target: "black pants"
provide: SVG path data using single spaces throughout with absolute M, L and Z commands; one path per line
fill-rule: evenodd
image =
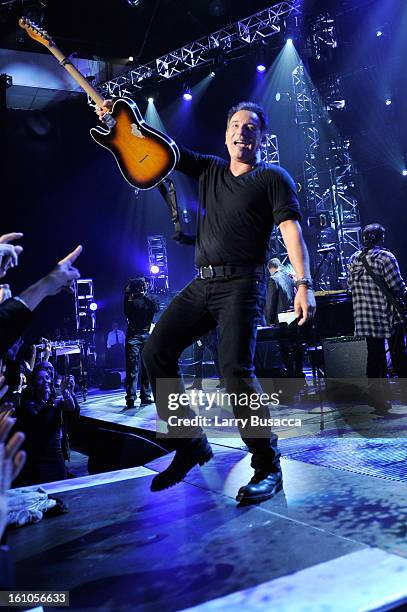
M 183 350 L 216 326 L 219 325 L 219 344 L 218 348 L 220 368 L 228 393 L 246 394 L 261 393 L 262 390 L 255 376 L 253 363 L 257 326 L 257 321 L 261 319 L 265 300 L 266 282 L 263 274 L 253 274 L 215 279 L 195 279 L 172 301 L 158 322 L 143 351 L 143 357 L 154 392 L 159 417 L 166 422 L 172 412 L 168 409 L 168 393 L 182 393 L 184 388 L 180 373 L 178 360 Z M 251 451 L 262 451 L 277 458 L 279 454 L 277 448 L 277 436 L 271 433 L 270 427 L 265 426 L 253 436 L 253 431 L 240 429 L 241 436 Z M 249 418 L 252 410 L 240 404 L 233 407 L 235 418 Z M 178 409 L 177 416 L 187 418 L 194 414 L 187 405 Z M 262 418 L 269 418 L 268 406 L 263 406 L 256 410 L 255 414 Z M 157 379 L 173 379 L 165 381 L 160 380 L 160 392 L 157 396 Z M 174 448 L 179 448 L 184 441 L 174 441 Z
M 367 369 L 366 373 L 368 378 L 385 378 L 387 375 L 387 363 L 384 338 L 366 337 L 367 347 Z M 393 369 L 399 378 L 407 378 L 407 360 L 404 330 L 402 325 L 396 325 L 393 334 L 388 340 Z
M 134 334 L 127 330 L 125 348 L 126 356 L 126 402 L 134 402 L 137 397 L 137 388 L 140 368 L 141 368 L 140 377 L 140 397 L 143 398 L 149 395 L 149 379 L 141 357 L 141 353 L 149 336 L 147 333 L 141 334 Z

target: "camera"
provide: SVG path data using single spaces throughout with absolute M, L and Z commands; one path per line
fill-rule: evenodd
M 127 299 L 131 300 L 141 296 L 146 295 L 149 287 L 149 281 L 143 276 L 138 276 L 140 277 L 130 278 L 125 288 L 125 292 Z

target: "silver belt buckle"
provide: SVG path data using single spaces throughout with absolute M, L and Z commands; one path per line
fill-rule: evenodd
M 213 278 L 215 275 L 213 269 L 214 268 L 210 265 L 208 266 L 203 266 L 199 268 L 199 278 L 203 280 L 207 278 Z M 209 270 L 211 275 L 207 276 L 204 273 L 204 271 Z

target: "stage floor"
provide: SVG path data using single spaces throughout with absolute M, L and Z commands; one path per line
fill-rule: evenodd
M 319 411 L 308 403 L 294 408 L 303 413 L 307 427 L 299 436 L 294 430 L 280 431 L 284 490 L 260 506 L 237 507 L 235 493 L 251 478 L 250 457 L 237 438 L 213 438 L 214 459 L 202 468 L 194 468 L 183 482 L 167 491 L 151 494 L 149 487 L 153 475 L 167 465 L 171 457 L 164 456 L 144 466 L 43 485 L 46 490 L 68 504 L 70 513 L 10 532 L 9 541 L 16 561 L 17 589 L 69 590 L 72 610 L 148 610 L 172 611 L 193 608 L 200 610 L 272 610 L 278 612 L 353 612 L 357 610 L 390 609 L 407 601 L 407 440 L 399 436 L 370 438 L 350 428 L 349 419 L 340 426 L 333 411 Z M 154 405 L 123 412 L 124 398 L 122 390 L 108 394 L 92 393 L 82 408 L 83 417 L 120 423 L 129 428 L 155 428 Z M 402 407 L 394 406 L 389 422 L 393 428 L 402 418 Z M 371 422 L 385 420 L 372 414 Z

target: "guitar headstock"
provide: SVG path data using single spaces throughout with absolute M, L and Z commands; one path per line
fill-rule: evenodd
M 53 42 L 51 38 L 46 31 L 41 28 L 36 24 L 32 21 L 25 17 L 21 17 L 19 20 L 20 27 L 24 29 L 31 38 L 42 44 L 47 47 L 52 46 Z

